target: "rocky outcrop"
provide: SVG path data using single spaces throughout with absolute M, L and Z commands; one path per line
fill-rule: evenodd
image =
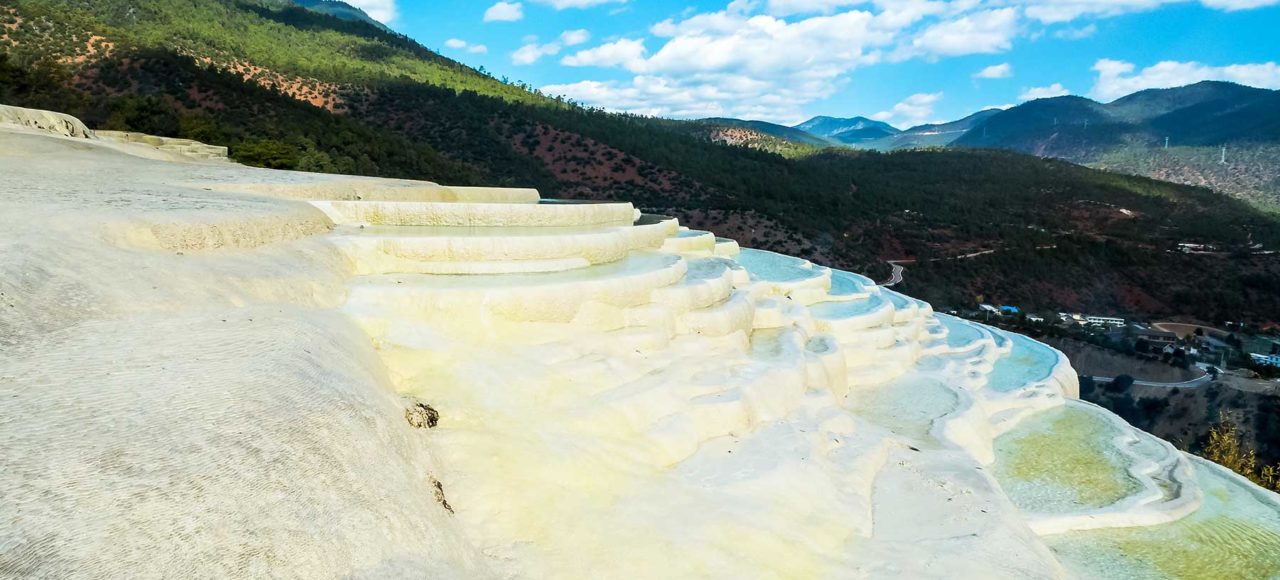
M 224 146 L 214 146 L 192 140 L 154 136 L 134 132 L 110 131 L 100 130 L 95 133 L 100 138 L 122 143 L 134 143 L 152 147 L 160 151 L 172 153 L 195 160 L 204 161 L 228 161 L 228 148 Z
M 0 104 L 0 128 L 6 125 L 47 132 L 67 137 L 94 139 L 95 135 L 78 119 L 72 116 L 55 112 L 9 106 Z

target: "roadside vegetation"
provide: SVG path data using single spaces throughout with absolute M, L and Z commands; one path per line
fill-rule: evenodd
M 1253 449 L 1242 443 L 1240 428 L 1229 418 L 1225 418 L 1210 430 L 1208 443 L 1201 455 L 1249 479 L 1264 488 L 1280 492 L 1280 466 L 1273 464 L 1261 465 L 1257 455 Z

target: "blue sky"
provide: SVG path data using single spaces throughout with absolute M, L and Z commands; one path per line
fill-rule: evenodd
M 921 123 L 952 120 L 986 107 L 1012 105 L 1032 98 L 1071 93 L 1108 101 L 1143 88 L 1176 86 L 1213 78 L 1280 90 L 1280 0 L 433 0 L 348 0 L 390 26 L 451 58 L 592 106 L 678 118 L 729 116 L 793 124 L 815 115 L 876 117 L 903 128 Z

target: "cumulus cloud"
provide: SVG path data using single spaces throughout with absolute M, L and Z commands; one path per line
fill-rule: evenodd
M 562 33 L 560 37 L 561 42 L 566 46 L 573 46 L 583 44 L 590 40 L 591 36 L 588 30 L 582 29 L 578 29 L 574 30 L 567 30 Z
M 534 62 L 551 54 L 560 54 L 564 66 L 616 69 L 607 79 L 542 87 L 549 92 L 559 92 L 587 104 L 646 114 L 724 114 L 760 109 L 768 121 L 797 115 L 806 104 L 832 96 L 860 67 L 912 59 L 941 59 L 972 54 L 998 54 L 1011 50 L 1020 37 L 1050 33 L 1060 38 L 1084 38 L 1097 32 L 1097 25 L 1089 21 L 1074 23 L 1080 17 L 1092 19 L 1153 9 L 1168 3 L 1199 3 L 1220 10 L 1242 9 L 1273 3 L 1280 4 L 1280 0 L 723 0 L 719 10 L 687 10 L 679 16 L 651 24 L 645 33 L 592 45 L 588 41 L 564 55 L 571 44 L 564 37 L 547 46 L 528 40 L 520 55 L 523 62 Z M 608 4 L 603 0 L 528 0 L 562 9 Z M 974 78 L 1009 78 L 1013 69 L 999 64 L 977 73 Z M 1024 99 L 1066 92 L 1060 85 L 1027 89 Z M 699 95 L 703 102 L 689 103 L 671 92 L 677 89 Z M 632 74 L 630 80 L 617 80 L 618 71 Z
M 942 22 L 928 27 L 912 41 L 912 46 L 930 55 L 941 56 L 956 56 L 972 54 L 988 54 L 1006 51 L 1012 47 L 1013 38 L 1017 31 L 1017 11 L 1014 7 L 977 12 L 952 20 Z
M 643 40 L 636 40 L 625 39 L 604 44 L 591 49 L 583 50 L 562 59 L 561 63 L 568 66 L 622 67 L 631 70 L 642 68 L 644 56 L 646 52 Z
M 892 109 L 877 113 L 871 117 L 876 120 L 887 122 L 900 127 L 907 128 L 929 123 L 934 111 L 934 106 L 943 96 L 942 92 L 936 93 L 923 93 L 913 94 L 895 105 Z
M 1067 40 L 1079 40 L 1091 37 L 1096 33 L 1098 29 L 1096 24 L 1090 24 L 1085 26 L 1076 28 L 1065 28 L 1057 30 L 1052 34 L 1057 38 Z
M 398 15 L 398 11 L 395 0 L 347 0 L 347 3 L 366 12 L 373 19 L 385 24 L 394 20 Z
M 644 115 L 683 118 L 695 118 L 724 116 L 767 120 L 791 125 L 804 119 L 801 106 L 814 98 L 805 91 L 813 87 L 778 87 L 738 75 L 711 74 L 679 79 L 640 74 L 629 81 L 582 81 L 570 84 L 549 85 L 541 88 L 545 93 L 562 95 L 579 102 L 601 106 L 610 110 Z
M 972 76 L 979 79 L 1000 79 L 1009 78 L 1013 76 L 1012 66 L 1008 63 L 993 65 L 986 67 Z
M 485 12 L 483 18 L 484 22 L 510 22 L 522 20 L 524 16 L 522 3 L 518 2 L 512 3 L 504 1 L 499 1 L 488 8 Z
M 766 7 L 766 13 L 776 16 L 788 16 L 800 14 L 819 13 L 828 14 L 842 7 L 864 4 L 866 0 L 768 0 Z
M 573 8 L 588 8 L 600 5 L 615 3 L 624 3 L 628 0 L 534 0 L 536 3 L 550 6 L 558 10 L 563 10 Z
M 488 52 L 488 47 L 484 45 L 473 45 L 464 40 L 455 38 L 450 38 L 445 41 L 444 45 L 448 48 L 456 50 L 466 50 L 466 52 L 474 54 L 484 54 Z
M 545 56 L 553 56 L 559 53 L 561 49 L 559 44 L 554 42 L 546 44 L 529 43 L 522 46 L 511 54 L 511 59 L 513 64 L 522 66 L 533 64 Z
M 1056 83 L 1043 87 L 1035 87 L 1027 89 L 1019 96 L 1019 99 L 1026 101 L 1070 95 L 1070 91 L 1064 87 L 1061 83 Z
M 1203 0 L 1203 4 L 1208 7 L 1229 11 L 1253 9 L 1276 5 L 1280 5 L 1280 0 Z
M 1250 64 L 1235 64 L 1215 67 L 1196 62 L 1164 61 L 1137 71 L 1136 66 L 1129 62 L 1107 59 L 1101 59 L 1094 64 L 1093 70 L 1098 76 L 1089 96 L 1106 102 L 1142 90 L 1154 88 L 1171 88 L 1208 80 L 1227 81 L 1266 89 L 1280 89 L 1280 65 L 1274 62 Z
M 544 44 L 539 44 L 534 36 L 526 37 L 524 45 L 512 53 L 512 62 L 517 65 L 527 65 L 532 64 L 544 57 L 558 55 L 564 47 L 583 44 L 590 39 L 590 32 L 584 29 L 568 30 L 561 33 L 556 41 Z M 593 63 L 584 61 L 584 65 Z M 563 60 L 569 60 L 574 58 L 569 57 Z
M 1189 0 L 1013 0 L 1025 5 L 1026 16 L 1047 24 L 1069 22 L 1084 16 L 1109 17 L 1130 13 L 1148 11 L 1170 4 L 1185 4 Z M 1276 5 L 1280 5 L 1280 0 L 1201 0 L 1199 4 L 1212 9 L 1232 11 L 1252 9 Z

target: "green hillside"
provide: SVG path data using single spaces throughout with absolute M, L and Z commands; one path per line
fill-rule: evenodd
M 793 128 L 762 121 L 754 121 L 729 118 L 709 118 L 688 122 L 674 122 L 667 125 L 674 130 L 683 130 L 697 136 L 716 142 L 747 147 L 779 154 L 788 157 L 810 154 L 821 148 L 842 146 L 840 142 Z
M 1280 247 L 1280 231 L 1275 218 L 1206 190 L 1117 175 L 1019 154 L 991 151 L 915 151 L 890 154 L 811 148 L 766 151 L 747 143 L 716 143 L 692 123 L 605 113 L 547 97 L 442 57 L 405 38 L 369 24 L 312 12 L 281 0 L 107 0 L 18 0 L 0 9 L 0 101 L 62 111 L 82 117 L 91 127 L 136 130 L 227 145 L 240 162 L 281 168 L 414 178 L 450 183 L 533 186 L 549 197 L 627 200 L 754 246 L 802 255 L 824 264 L 883 275 L 885 259 L 914 257 L 923 261 L 991 249 L 1011 252 L 1048 245 L 1083 250 L 1035 253 L 1035 267 L 1075 272 L 1077 283 L 1142 285 L 1150 299 L 1126 305 L 1135 314 L 1185 314 L 1215 321 L 1221 301 L 1184 301 L 1171 288 L 1148 282 L 1164 275 L 1221 297 L 1246 292 L 1245 283 L 1269 271 L 1252 259 L 1220 258 L 1214 268 L 1188 272 L 1163 258 L 1179 241 L 1198 240 L 1233 249 L 1256 243 Z M 946 288 L 983 288 L 986 296 L 1031 296 L 1041 282 L 1026 277 L 1027 264 L 997 260 L 980 271 L 920 268 L 924 294 Z M 1234 317 L 1280 321 L 1280 306 L 1262 298 L 1245 305 Z M 1094 293 L 1062 296 L 1061 308 L 1108 309 L 1115 304 Z M 1127 278 L 1136 259 L 1147 265 L 1142 278 Z

